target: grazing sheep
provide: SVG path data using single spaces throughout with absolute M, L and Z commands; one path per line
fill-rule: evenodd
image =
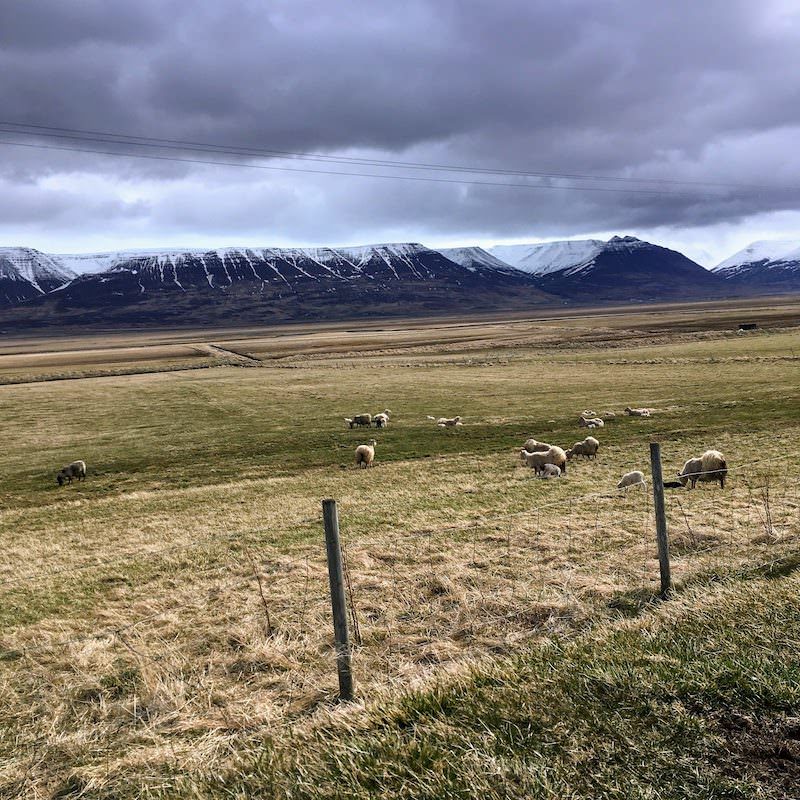
M 724 489 L 724 484 L 727 473 L 727 463 L 721 452 L 714 450 L 709 450 L 703 453 L 701 457 L 688 459 L 678 474 L 679 481 L 685 486 L 690 482 L 690 488 L 695 488 L 698 481 L 705 482 L 719 481 L 720 487 Z
M 625 474 L 617 485 L 617 488 L 626 488 L 632 486 L 642 486 L 642 488 L 646 488 L 646 483 L 644 475 L 642 472 L 637 470 L 638 471 L 632 471 Z
M 556 478 L 560 478 L 562 473 L 560 467 L 555 464 L 549 463 L 543 465 L 539 477 L 543 479 Z
M 598 417 L 588 418 L 581 416 L 578 423 L 580 427 L 586 427 L 590 428 L 599 427 L 604 427 L 604 421 Z
M 461 426 L 462 424 L 460 415 L 453 418 L 441 418 L 437 420 L 437 425 L 440 427 L 448 427 Z
M 520 456 L 523 462 L 534 470 L 536 474 L 540 473 L 546 464 L 553 464 L 559 467 L 562 473 L 566 473 L 566 466 L 567 460 L 566 455 L 563 449 L 557 446 L 551 446 L 546 452 L 529 452 L 523 448 L 520 451 Z
M 373 465 L 375 453 L 376 440 L 372 439 L 368 444 L 363 444 L 358 446 L 355 451 L 355 459 L 356 467 L 368 468 Z
M 66 482 L 71 484 L 73 479 L 85 480 L 86 474 L 86 465 L 84 461 L 80 460 L 71 463 L 60 470 L 57 474 L 57 482 L 60 487 Z
M 351 418 L 344 418 L 345 422 L 348 423 L 351 429 L 357 426 L 364 426 L 369 427 L 372 422 L 372 415 L 367 413 L 368 414 L 358 414 Z
M 576 442 L 570 449 L 566 450 L 566 458 L 570 460 L 573 456 L 580 455 L 590 458 L 595 458 L 600 444 L 598 440 L 588 435 L 582 442 Z
M 651 409 L 645 408 L 636 408 L 626 407 L 624 411 L 625 414 L 631 416 L 643 417 L 647 417 L 651 416 Z
M 377 428 L 383 428 L 388 425 L 391 412 L 387 409 L 375 415 L 374 415 L 372 420 L 376 427 Z
M 550 449 L 551 445 L 546 443 L 537 441 L 533 438 L 529 438 L 524 444 L 523 447 L 526 451 L 531 452 L 542 452 Z

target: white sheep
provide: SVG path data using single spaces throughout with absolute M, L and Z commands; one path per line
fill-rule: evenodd
M 557 446 L 551 446 L 548 451 L 540 452 L 529 452 L 523 448 L 520 451 L 520 456 L 523 462 L 534 470 L 536 474 L 540 473 L 546 464 L 553 464 L 559 467 L 562 473 L 566 473 L 566 466 L 567 460 L 566 455 L 563 449 Z
M 460 416 L 457 416 L 453 418 L 439 418 L 437 421 L 437 425 L 440 427 L 452 427 L 464 425 L 463 424 Z
M 71 484 L 74 477 L 78 480 L 85 480 L 86 474 L 86 463 L 81 460 L 77 460 L 62 468 L 57 474 L 57 482 L 60 487 L 66 482 Z
M 539 477 L 543 479 L 556 478 L 560 478 L 562 473 L 560 467 L 555 464 L 549 463 L 543 465 Z
M 537 441 L 533 438 L 529 438 L 524 444 L 523 447 L 526 451 L 531 452 L 542 452 L 550 449 L 551 445 L 546 443 Z
M 383 428 L 388 425 L 391 412 L 387 409 L 373 416 L 372 420 L 377 428 Z
M 651 409 L 645 408 L 636 408 L 626 407 L 624 411 L 625 414 L 630 416 L 645 417 L 651 417 Z
M 637 471 L 632 471 L 625 474 L 617 485 L 618 489 L 626 488 L 632 486 L 641 486 L 642 488 L 646 488 L 646 483 L 644 475 L 641 471 L 635 470 Z
M 358 446 L 355 451 L 355 459 L 356 467 L 368 468 L 373 465 L 375 454 L 375 448 L 377 444 L 376 440 L 372 439 L 368 444 L 363 444 Z
M 600 445 L 599 441 L 593 437 L 589 436 L 582 441 L 575 443 L 570 449 L 566 450 L 566 456 L 568 460 L 574 456 L 581 455 L 591 459 L 595 458 Z
M 695 488 L 698 481 L 703 482 L 719 481 L 720 487 L 724 489 L 724 484 L 727 473 L 727 463 L 721 452 L 714 450 L 709 450 L 703 453 L 701 457 L 688 459 L 677 476 L 683 486 L 690 484 L 690 488 Z
M 581 416 L 578 423 L 580 427 L 586 427 L 590 428 L 599 427 L 604 427 L 604 421 L 598 417 L 588 418 Z

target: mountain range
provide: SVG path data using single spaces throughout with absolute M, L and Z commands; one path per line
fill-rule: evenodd
M 800 242 L 756 242 L 709 271 L 679 252 L 629 236 L 616 236 L 608 240 L 576 240 L 525 245 L 433 249 L 417 243 L 386 244 L 339 248 L 250 248 L 143 250 L 90 254 L 54 255 L 23 247 L 0 248 L 0 323 L 6 330 L 60 325 L 123 326 L 225 324 L 495 310 L 518 310 L 533 306 L 690 300 L 800 291 Z

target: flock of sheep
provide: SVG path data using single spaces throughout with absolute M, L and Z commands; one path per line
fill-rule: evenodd
M 577 456 L 582 456 L 588 459 L 596 459 L 601 444 L 594 436 L 588 436 L 566 449 L 529 438 L 519 452 L 520 460 L 542 479 L 558 478 L 567 472 L 567 462 Z M 694 489 L 697 482 L 718 481 L 722 489 L 727 475 L 727 464 L 723 454 L 716 450 L 708 450 L 700 456 L 688 459 L 674 481 L 664 482 L 665 488 L 689 487 Z M 383 429 L 388 425 L 391 412 L 386 410 L 377 415 L 357 414 L 350 418 L 344 418 L 350 427 L 374 425 Z M 593 411 L 585 410 L 580 414 L 578 426 L 591 429 L 605 427 L 605 420 L 614 418 L 617 414 L 609 411 L 597 416 Z M 355 450 L 356 467 L 365 468 L 374 465 L 376 440 L 372 439 L 368 444 L 361 444 Z M 635 470 L 624 474 L 617 485 L 617 489 L 625 489 L 632 486 L 647 487 L 643 471 Z M 463 424 L 460 416 L 449 418 L 427 416 L 440 427 L 455 427 Z M 651 417 L 652 409 L 627 407 L 624 412 L 628 416 Z
M 582 456 L 588 459 L 595 459 L 601 443 L 593 436 L 587 436 L 566 450 L 560 447 L 529 438 L 519 452 L 522 462 L 533 470 L 537 476 L 544 479 L 557 478 L 566 473 L 568 461 L 577 456 Z M 727 464 L 723 454 L 716 450 L 708 450 L 699 457 L 688 459 L 677 476 L 678 480 L 665 482 L 665 488 L 676 488 L 680 486 L 695 488 L 698 481 L 718 481 L 723 489 L 727 472 Z M 351 429 L 357 427 L 368 427 L 385 428 L 389 423 L 391 411 L 387 409 L 375 415 L 365 413 L 344 419 Z M 86 463 L 80 459 L 62 468 L 57 474 L 56 479 L 59 486 L 72 483 L 73 479 L 86 480 Z M 368 468 L 374 464 L 377 441 L 372 438 L 369 443 L 359 445 L 355 451 L 355 467 Z M 614 412 L 605 412 L 600 416 L 586 409 L 579 417 L 578 426 L 592 429 L 605 427 L 605 420 L 615 417 Z M 634 486 L 646 487 L 645 475 L 636 469 L 623 475 L 616 488 L 622 489 Z M 439 427 L 445 428 L 463 425 L 461 416 L 449 418 L 427 416 Z M 628 407 L 624 413 L 630 416 L 647 417 L 651 416 L 651 409 L 642 408 L 636 409 Z

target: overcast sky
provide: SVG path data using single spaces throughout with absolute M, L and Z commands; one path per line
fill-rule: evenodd
M 800 238 L 800 4 L 792 0 L 546 0 L 420 0 L 400 3 L 236 0 L 7 0 L 0 5 L 0 127 L 0 157 L 0 245 L 26 245 L 57 253 L 137 247 L 354 244 L 387 241 L 418 241 L 435 246 L 634 234 L 681 250 L 705 264 L 715 263 L 756 238 Z M 7 122 L 272 150 L 487 169 L 627 179 L 606 181 L 357 166 L 287 158 L 249 158 L 177 149 L 135 148 L 148 159 L 43 148 L 68 147 L 131 152 L 134 148 L 25 134 Z M 264 168 L 379 173 L 389 178 L 317 174 Z M 228 160 L 244 166 L 220 166 L 165 159 Z

